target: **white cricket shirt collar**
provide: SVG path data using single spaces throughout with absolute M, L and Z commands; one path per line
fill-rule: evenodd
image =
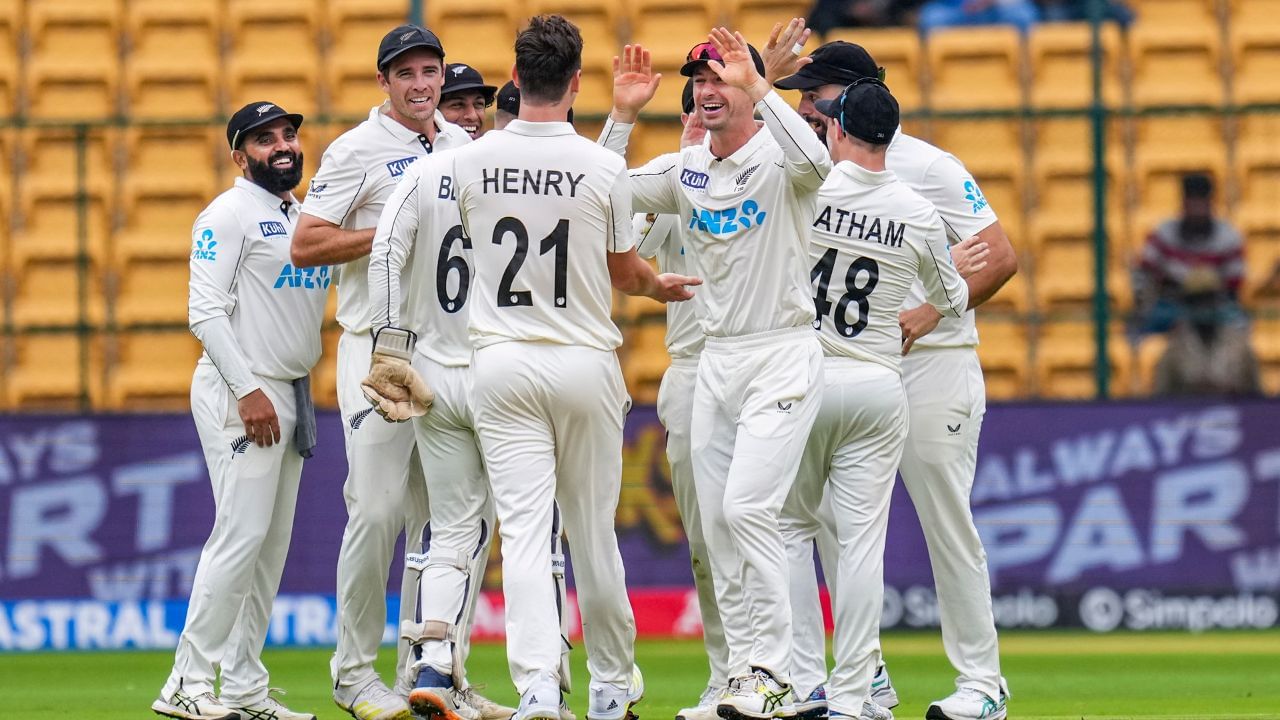
M 373 108 L 370 113 L 370 121 L 377 124 L 403 144 L 421 144 L 422 135 L 397 121 L 388 114 L 392 106 L 388 100 Z M 447 122 L 437 108 L 434 114 L 433 121 L 437 131 L 436 144 L 446 132 Z
M 533 122 L 516 119 L 510 122 L 504 129 L 515 134 L 534 137 L 551 137 L 576 134 L 573 125 L 567 122 Z
M 242 176 L 234 179 L 234 186 L 247 192 L 254 198 L 270 209 L 279 211 L 283 202 L 278 196 L 269 192 L 264 188 Z M 288 209 L 295 208 L 299 203 L 290 192 Z
M 843 173 L 861 184 L 875 186 L 889 184 L 897 179 L 891 170 L 879 171 L 870 171 L 848 160 L 844 160 L 835 165 L 835 170 Z

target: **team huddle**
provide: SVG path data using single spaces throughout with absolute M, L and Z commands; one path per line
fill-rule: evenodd
M 971 176 L 954 156 L 901 132 L 898 107 L 873 59 L 860 46 L 834 41 L 803 57 L 809 33 L 800 19 L 776 26 L 761 54 L 739 34 L 716 28 L 685 57 L 681 147 L 642 164 L 626 157 L 630 132 L 660 83 L 647 49 L 628 45 L 614 64 L 614 108 L 597 142 L 580 137 L 571 125 L 583 43 L 573 23 L 554 15 L 533 18 L 515 40 L 514 82 L 498 90 L 465 64 L 445 64 L 445 49 L 430 30 L 409 24 L 388 32 L 377 50 L 377 80 L 389 99 L 328 147 L 302 203 L 292 193 L 302 177 L 301 118 L 270 102 L 250 103 L 230 118 L 226 138 L 243 177 L 204 210 L 193 225 L 189 324 L 205 350 L 192 381 L 192 408 L 214 490 L 217 518 L 200 560 L 173 669 L 152 710 L 181 720 L 315 720 L 272 697 L 260 656 L 288 548 L 303 462 L 317 441 L 308 375 L 321 355 L 320 329 L 331 279 L 338 293 L 338 390 L 348 461 L 346 525 L 337 567 L 339 637 L 331 665 L 335 702 L 358 720 L 572 720 L 564 543 L 570 548 L 587 662 L 589 720 L 625 720 L 645 691 L 634 653 L 635 626 L 613 525 L 621 485 L 623 425 L 630 403 L 615 352 L 623 338 L 610 316 L 613 290 L 667 302 L 669 366 L 658 396 L 674 493 L 689 542 L 710 670 L 705 692 L 679 719 L 890 718 L 898 701 L 878 645 L 888 507 L 894 477 L 900 471 L 924 527 L 937 587 L 946 653 L 958 673 L 955 692 L 930 706 L 926 718 L 1004 718 L 1008 691 L 1001 674 L 985 556 L 968 507 L 985 399 L 972 311 L 1016 271 L 1009 241 Z M 494 531 L 500 533 L 508 661 L 520 707 L 504 708 L 478 694 L 465 672 L 477 594 Z M 400 535 L 406 538 L 397 669 L 390 687 L 373 670 L 386 623 L 385 591 Z M 816 545 L 834 610 L 834 667 L 828 669 L 814 558 Z M 773 89 L 802 91 L 798 111 Z M 496 103 L 495 130 L 484 133 L 485 108 Z

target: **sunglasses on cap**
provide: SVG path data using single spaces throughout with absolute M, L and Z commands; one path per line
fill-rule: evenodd
M 710 60 L 715 60 L 723 63 L 723 58 L 715 47 L 713 43 L 709 42 L 702 42 L 692 48 L 688 53 L 686 57 L 686 63 Z
M 842 131 L 847 127 L 844 122 L 844 109 L 848 93 L 860 85 L 877 85 L 887 90 L 887 87 L 883 81 L 884 68 L 879 68 L 879 73 L 880 77 L 875 78 L 867 77 L 860 77 L 845 87 L 838 99 L 838 105 L 840 109 L 839 120 Z

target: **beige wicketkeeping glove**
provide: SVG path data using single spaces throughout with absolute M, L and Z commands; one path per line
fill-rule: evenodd
M 401 422 L 426 414 L 433 402 L 434 395 L 423 379 L 412 367 L 409 361 L 417 337 L 409 330 L 388 327 L 379 330 L 375 337 L 375 345 L 369 374 L 361 384 L 362 391 L 381 416 L 389 421 Z

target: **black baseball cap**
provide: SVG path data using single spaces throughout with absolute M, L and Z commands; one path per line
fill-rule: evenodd
M 429 30 L 421 26 L 413 24 L 406 24 L 397 27 L 385 35 L 379 45 L 377 57 L 377 68 L 380 72 L 388 63 L 401 54 L 411 49 L 421 47 L 432 50 L 438 54 L 442 60 L 446 55 L 438 37 Z
M 289 113 L 278 105 L 265 101 L 258 101 L 247 104 L 233 114 L 228 123 L 226 133 L 227 140 L 232 150 L 238 149 L 248 131 L 266 124 L 283 117 L 289 120 L 296 131 L 303 122 L 303 115 L 295 113 Z
M 446 66 L 444 82 L 441 93 L 442 97 L 459 92 L 471 90 L 479 90 L 483 95 L 486 107 L 495 103 L 496 86 L 486 85 L 480 72 L 472 67 L 461 63 L 453 63 Z
M 513 81 L 508 81 L 502 88 L 498 90 L 496 97 L 496 103 L 497 109 L 518 116 L 520 107 L 520 92 Z M 571 107 L 568 111 L 566 120 L 572 124 L 574 117 L 573 110 Z
M 694 46 L 687 55 L 685 64 L 680 68 L 680 74 L 687 77 L 691 77 L 697 68 L 709 60 L 723 61 L 719 53 L 711 42 L 707 41 Z M 765 76 L 765 67 L 763 59 L 754 46 L 747 45 L 756 70 L 761 76 Z
M 682 92 L 682 111 L 686 114 L 693 114 L 695 107 L 693 93 L 693 87 L 692 78 L 686 82 Z
M 881 145 L 887 144 L 892 140 L 900 121 L 899 105 L 882 81 L 876 78 L 861 78 L 846 87 L 838 98 L 817 101 L 814 108 L 823 115 L 838 119 L 845 132 L 852 136 L 873 144 Z
M 878 66 L 867 50 L 859 45 L 842 41 L 833 41 L 818 47 L 809 57 L 814 61 L 802 67 L 797 73 L 774 82 L 775 88 L 791 90 L 810 90 L 827 84 L 847 85 L 861 78 L 877 78 L 884 81 L 884 69 Z

